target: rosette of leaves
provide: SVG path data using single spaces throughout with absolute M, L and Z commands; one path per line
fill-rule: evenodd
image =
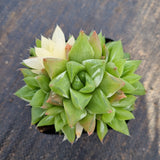
M 135 95 L 142 95 L 146 93 L 143 86 L 140 82 L 141 76 L 134 74 L 140 63 L 140 60 L 130 60 L 128 53 L 124 53 L 121 41 L 114 41 L 107 43 L 105 42 L 105 38 L 102 33 L 98 34 L 94 31 L 88 37 L 82 30 L 72 46 L 68 42 L 65 46 L 65 51 L 66 57 L 65 59 L 50 57 L 43 58 L 43 63 L 44 67 L 39 73 L 33 73 L 33 68 L 30 67 L 21 69 L 24 76 L 24 82 L 27 84 L 15 93 L 17 96 L 29 102 L 32 107 L 31 109 L 32 117 L 31 123 L 37 125 L 38 127 L 43 126 L 54 125 L 56 132 L 63 132 L 67 140 L 72 143 L 75 141 L 75 137 L 79 138 L 84 130 L 90 135 L 95 131 L 96 131 L 101 143 L 108 131 L 108 126 L 115 130 L 129 136 L 128 126 L 127 128 L 126 120 L 134 119 L 133 111 L 136 98 Z M 37 47 L 41 48 L 41 41 L 37 39 Z M 34 49 L 31 49 L 32 57 L 36 56 Z

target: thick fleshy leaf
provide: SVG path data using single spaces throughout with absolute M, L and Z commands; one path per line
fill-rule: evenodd
M 30 88 L 35 89 L 39 87 L 39 86 L 37 82 L 34 77 L 26 77 L 23 79 L 24 81 Z
M 63 59 L 51 58 L 44 58 L 43 61 L 43 63 L 47 72 L 51 79 L 55 77 L 66 70 L 66 63 L 67 61 Z
M 102 115 L 102 118 L 103 122 L 107 123 L 110 122 L 111 122 L 115 115 L 115 109 L 112 107 L 108 112 Z
M 49 51 L 44 48 L 39 48 L 35 47 L 35 50 L 37 57 L 42 57 L 40 58 L 47 57 L 53 57 L 53 53 Z
M 55 118 L 54 122 L 55 126 L 55 128 L 56 132 L 60 131 L 63 127 L 65 125 L 60 115 L 57 115 Z
M 50 115 L 55 116 L 65 110 L 64 109 L 62 106 L 54 106 L 50 108 L 46 111 L 45 115 Z
M 118 101 L 112 102 L 112 104 L 111 102 L 112 106 L 117 107 L 127 107 L 134 104 L 136 99 L 136 97 L 132 95 L 127 95 L 127 97 Z
M 75 39 L 73 35 L 71 36 L 70 37 L 67 42 L 67 44 L 71 45 L 72 47 L 74 45 L 75 41 Z
M 62 121 L 63 119 L 64 124 L 67 124 L 67 120 L 66 115 L 64 111 L 63 110 L 60 114 Z
M 71 82 L 72 83 L 74 79 L 78 72 L 79 72 L 85 69 L 85 67 L 81 64 L 73 61 L 69 61 L 66 66 L 67 66 L 67 71 L 69 78 Z
M 92 95 L 90 94 L 84 94 L 72 89 L 70 89 L 71 98 L 72 102 L 76 108 L 83 110 L 87 105 L 91 99 L 92 97 Z
M 41 62 L 41 58 L 37 57 L 32 57 L 34 58 L 31 58 L 23 60 L 23 63 L 27 66 L 31 68 L 40 70 L 44 68 L 43 64 Z
M 121 100 L 121 99 L 126 98 L 126 96 L 123 91 L 120 90 L 116 92 L 113 96 L 109 98 L 110 103 Z
M 54 52 L 53 54 L 54 58 L 66 59 L 65 48 L 65 44 L 66 46 L 65 41 L 65 37 L 63 32 L 59 26 L 57 25 L 52 37 L 52 39 L 54 43 Z
M 109 52 L 105 44 L 104 44 L 102 48 L 102 58 L 105 59 L 106 62 L 108 62 L 109 54 Z
M 99 87 L 101 88 L 101 89 L 107 97 L 110 97 L 124 86 L 125 83 L 120 79 L 113 76 L 109 74 L 108 75 L 106 71 L 103 78 L 103 79 Z
M 51 81 L 49 85 L 52 91 L 61 96 L 67 98 L 69 98 L 69 92 L 70 86 L 70 82 L 66 71 L 60 74 Z
M 21 88 L 15 93 L 14 94 L 20 98 L 28 102 L 29 102 L 33 99 L 32 98 L 34 95 L 36 91 L 37 90 L 32 90 L 31 88 L 26 85 L 25 86 Z
M 44 50 L 49 51 L 50 55 L 48 55 L 49 56 L 53 56 L 54 46 L 55 45 L 53 41 L 51 39 L 45 38 L 45 37 L 41 35 L 41 47 L 39 48 L 46 49 Z M 45 51 L 44 54 L 43 52 L 42 55 L 43 57 L 43 53 L 44 55 L 46 58 L 47 56 L 46 54 L 45 56 Z M 41 55 L 37 55 L 37 56 L 41 56 Z
M 90 76 L 89 77 L 88 73 L 85 73 L 85 86 L 82 88 L 80 90 L 81 93 L 90 93 L 94 91 L 96 87 L 94 82 Z
M 125 65 L 124 66 L 124 70 L 122 76 L 126 76 L 125 75 L 134 73 L 140 64 L 142 62 L 139 60 L 129 60 L 131 61 L 126 61 Z
M 118 118 L 120 120 L 127 120 L 134 119 L 135 118 L 133 114 L 129 111 L 125 109 L 121 108 L 116 108 L 116 118 Z
M 122 77 L 123 79 L 131 84 L 132 84 L 140 80 L 141 78 L 142 77 L 136 74 L 127 74 L 127 75 Z
M 102 51 L 101 42 L 96 32 L 94 31 L 90 37 L 89 38 L 89 42 L 93 49 L 95 54 L 94 55 L 95 60 L 96 59 L 100 59 L 102 55 Z
M 41 40 L 40 39 L 36 39 L 36 46 L 40 48 L 41 48 Z
M 30 57 L 35 57 L 36 56 L 35 49 L 36 48 L 30 48 L 29 53 L 30 53 Z
M 98 35 L 101 45 L 101 47 L 103 47 L 105 43 L 105 38 L 102 34 L 102 30 Z
M 80 121 L 79 122 L 84 129 L 88 134 L 89 135 L 90 135 L 94 132 L 96 123 L 96 118 L 95 114 L 87 114 L 87 116 Z
M 115 117 L 110 123 L 107 123 L 110 127 L 119 132 L 129 136 L 130 135 L 129 132 L 128 127 L 125 121 L 126 120 L 120 120 Z
M 35 107 L 39 107 L 43 105 L 46 94 L 40 89 L 34 94 L 34 95 L 30 103 L 31 106 Z
M 44 126 L 53 125 L 54 123 L 54 116 L 46 116 L 42 119 L 41 119 L 37 126 L 40 127 L 40 126 Z
M 123 79 L 122 79 L 125 84 L 121 89 L 124 93 L 129 93 L 129 94 L 133 92 L 134 90 L 135 92 L 135 87 L 131 84 Z
M 49 103 L 53 105 L 62 106 L 63 104 L 63 100 L 62 102 L 63 98 L 63 97 L 60 96 L 53 92 L 50 92 L 50 94 L 47 100 L 47 103 Z
M 32 125 L 35 124 L 40 121 L 43 117 L 45 113 L 45 110 L 41 108 L 33 107 L 32 106 L 31 113 L 31 123 Z
M 101 120 L 97 120 L 97 134 L 101 142 L 103 143 L 103 140 L 108 131 L 107 125 L 102 121 Z
M 38 74 L 33 73 L 30 69 L 24 68 L 20 68 L 20 70 L 22 73 L 24 77 L 34 77 Z
M 70 143 L 73 143 L 75 139 L 75 128 L 74 127 L 72 128 L 67 125 L 65 125 L 62 130 L 66 137 Z
M 105 60 L 94 59 L 91 59 L 83 61 L 84 66 L 85 66 L 87 71 L 93 80 L 94 80 L 96 87 L 99 86 L 99 85 L 101 82 L 102 81 L 105 69 Z
M 40 107 L 44 109 L 48 109 L 52 107 L 53 107 L 53 105 L 47 102 L 47 101 L 49 97 L 49 93 L 47 93 L 45 97 L 43 105 Z
M 83 31 L 81 31 L 76 41 L 71 49 L 69 53 L 69 60 L 71 61 L 75 61 L 81 63 L 83 60 L 90 59 L 94 58 L 94 52 L 90 44 L 89 43 L 88 38 Z
M 111 108 L 111 106 L 109 102 L 104 94 L 101 89 L 100 90 L 99 88 L 95 90 L 93 94 L 92 98 L 86 108 L 87 108 L 88 111 L 94 114 L 103 114 L 109 112 Z
M 114 76 L 119 77 L 119 73 L 117 67 L 113 62 L 110 62 L 106 64 L 105 69 L 107 72 Z
M 137 95 L 145 95 L 146 92 L 144 87 L 141 82 L 137 81 L 139 82 L 134 82 L 136 83 L 132 84 L 135 89 L 135 90 L 131 92 L 132 94 Z
M 109 61 L 113 61 L 117 59 L 122 59 L 124 56 L 122 44 L 120 40 L 119 41 L 115 41 L 107 43 L 106 45 L 108 49 L 110 54 L 109 55 Z
M 71 100 L 64 99 L 63 101 L 64 105 L 64 107 L 66 115 L 67 120 L 70 127 L 72 127 L 80 120 L 84 118 L 87 114 L 88 113 L 84 110 L 81 110 L 76 108 L 71 101 Z
M 114 62 L 115 66 L 116 65 L 119 77 L 121 77 L 122 73 L 123 73 L 124 67 L 126 60 L 124 59 L 115 59 Z
M 76 75 L 72 84 L 73 89 L 78 90 L 79 90 L 84 87 L 84 85 L 81 81 L 79 77 Z
M 80 138 L 83 131 L 83 127 L 79 124 L 81 123 L 77 123 L 76 126 L 76 133 L 77 139 L 75 140 L 78 140 Z
M 47 93 L 50 91 L 49 84 L 50 80 L 49 77 L 48 77 L 44 75 L 39 75 L 35 77 L 36 80 L 38 84 L 43 91 Z

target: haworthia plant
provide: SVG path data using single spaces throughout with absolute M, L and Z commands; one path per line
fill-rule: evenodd
M 31 49 L 30 52 L 31 57 L 28 59 L 23 61 L 23 64 L 29 67 L 20 69 L 24 76 L 25 85 L 14 94 L 27 102 L 29 102 L 32 107 L 32 116 L 31 122 L 33 125 L 42 126 L 55 125 L 55 131 L 64 133 L 65 137 L 69 142 L 73 143 L 76 137 L 79 138 L 83 131 L 83 129 L 90 135 L 96 131 L 101 143 L 108 131 L 108 126 L 113 129 L 126 135 L 129 135 L 129 131 L 127 125 L 126 120 L 134 119 L 133 111 L 136 98 L 135 95 L 145 95 L 145 90 L 140 81 L 141 76 L 134 74 L 140 63 L 138 60 L 129 60 L 129 53 L 124 53 L 121 41 L 105 42 L 105 38 L 102 33 L 98 34 L 94 31 L 88 36 L 82 30 L 79 34 L 78 38 L 75 40 L 73 36 L 65 43 L 64 35 L 60 28 L 57 26 L 52 38 L 53 39 L 48 39 L 42 36 L 40 40 L 36 40 L 36 47 Z

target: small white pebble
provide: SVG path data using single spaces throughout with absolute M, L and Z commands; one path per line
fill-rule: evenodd
M 8 64 L 8 61 L 5 61 L 5 64 Z

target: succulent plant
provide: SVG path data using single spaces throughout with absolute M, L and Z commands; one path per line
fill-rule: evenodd
M 58 25 L 53 34 L 52 40 L 41 36 L 41 40 L 37 39 L 36 42 L 36 47 L 30 49 L 30 57 L 22 62 L 28 68 L 22 68 L 20 69 L 24 76 L 24 82 L 27 84 L 14 94 L 26 101 L 32 106 L 31 111 L 31 125 L 35 124 L 39 127 L 44 126 L 54 125 L 56 132 L 63 132 L 67 140 L 72 143 L 75 141 L 75 137 L 79 138 L 84 130 L 90 135 L 96 130 L 101 143 L 108 131 L 108 126 L 115 130 L 129 136 L 128 126 L 127 128 L 126 120 L 134 119 L 133 111 L 136 98 L 135 95 L 142 95 L 146 93 L 143 86 L 139 81 L 142 77 L 134 73 L 138 67 L 141 61 L 137 60 L 130 60 L 130 57 L 128 53 L 124 53 L 121 41 L 113 41 L 106 43 L 105 38 L 101 33 L 97 34 L 94 30 L 88 37 L 82 30 L 76 40 L 72 35 L 66 43 L 63 32 Z

